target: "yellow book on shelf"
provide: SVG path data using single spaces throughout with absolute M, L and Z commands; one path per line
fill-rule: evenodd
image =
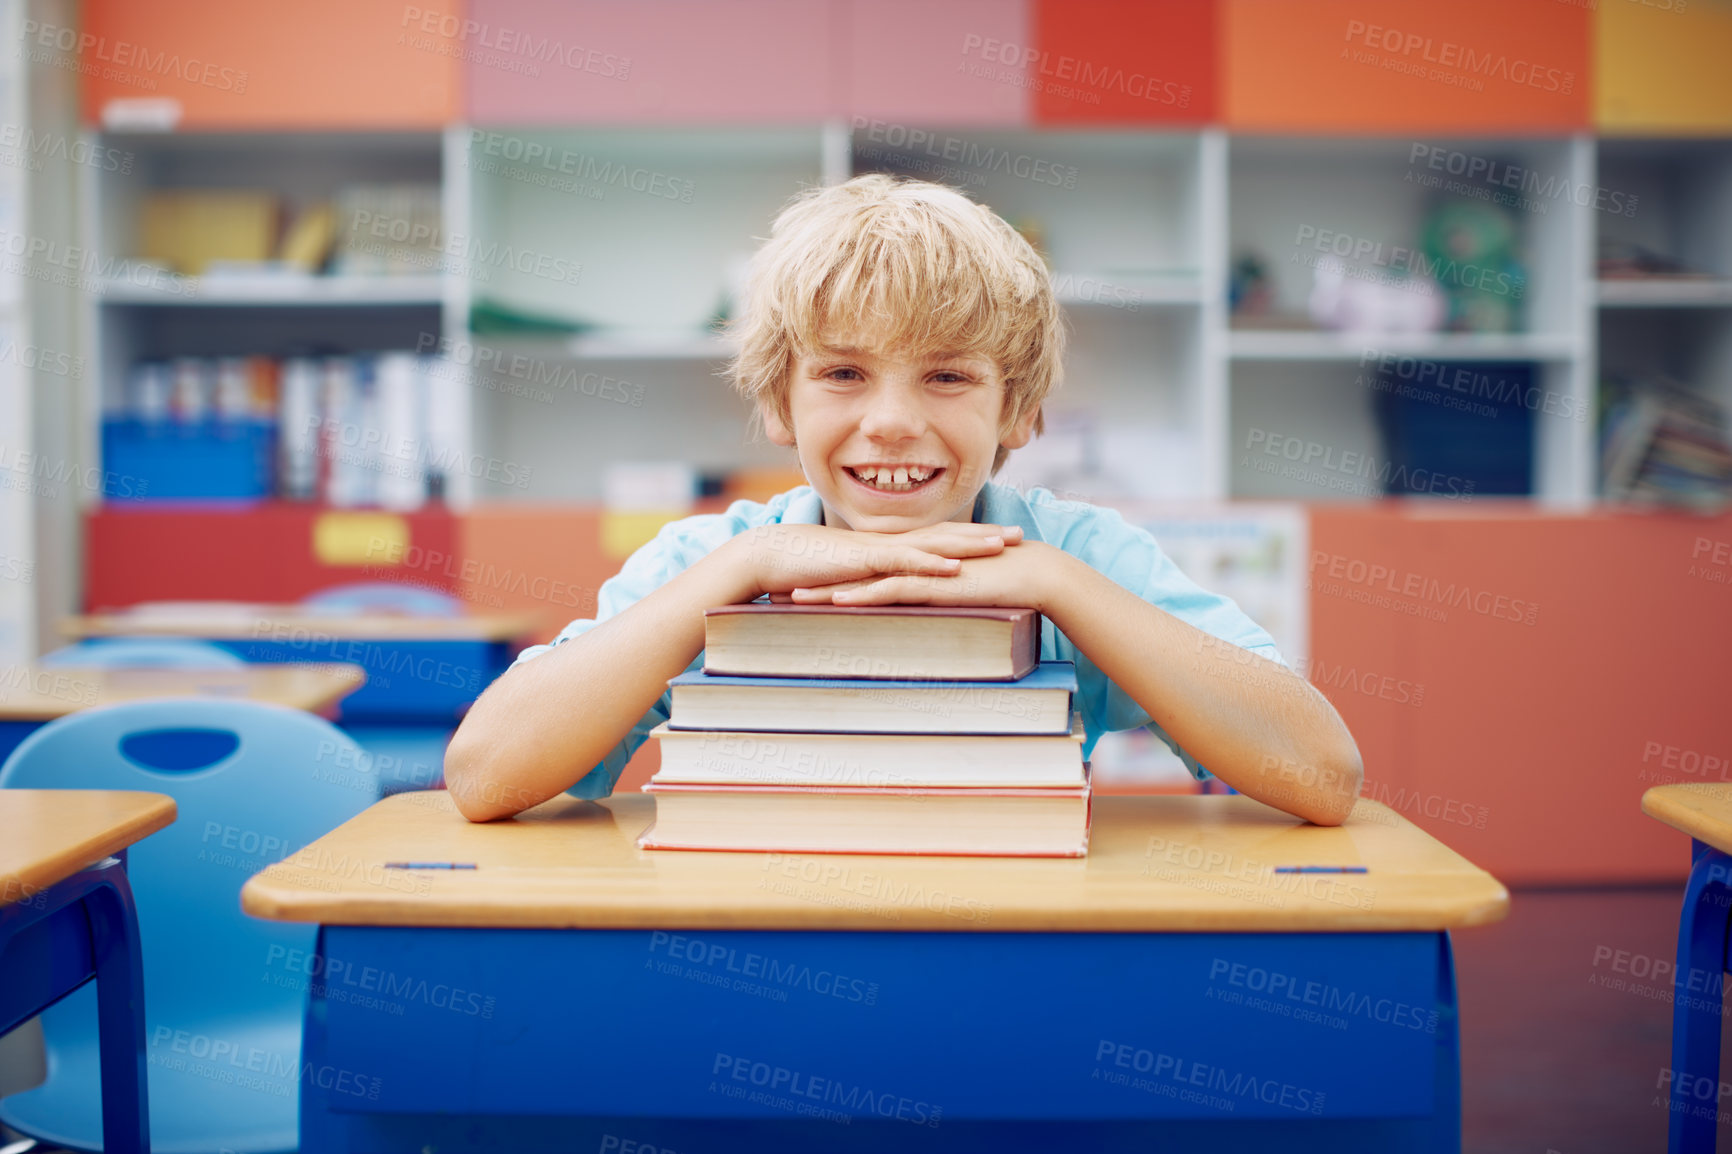
M 315 272 L 324 264 L 330 254 L 336 240 L 336 215 L 334 206 L 327 201 L 302 210 L 296 217 L 285 235 L 278 256 L 285 264 L 305 272 Z
M 162 263 L 185 275 L 201 275 L 212 261 L 266 261 L 272 256 L 276 234 L 278 205 L 275 197 L 265 192 L 239 191 L 164 192 L 151 195 L 144 200 L 140 224 L 140 248 L 143 259 Z

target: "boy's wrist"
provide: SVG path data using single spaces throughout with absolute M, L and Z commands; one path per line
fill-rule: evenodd
M 735 535 L 697 563 L 718 571 L 720 595 L 729 598 L 716 604 L 736 604 L 754 600 L 765 593 L 759 573 L 760 526 Z
M 1069 593 L 1076 589 L 1077 568 L 1091 574 L 1093 570 L 1059 548 L 1043 542 L 1024 542 L 1012 547 L 1018 553 L 1026 551 L 1032 561 L 1032 580 L 1029 584 L 1033 597 L 1033 606 L 1049 619 L 1055 615 L 1055 610 L 1061 611 Z

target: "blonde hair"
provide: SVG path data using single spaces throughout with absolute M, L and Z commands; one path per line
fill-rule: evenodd
M 986 355 L 996 363 L 1007 385 L 1000 429 L 1006 432 L 1032 408 L 1035 434 L 1043 431 L 1042 401 L 1062 380 L 1063 320 L 1043 261 L 1030 244 L 995 213 L 945 185 L 869 173 L 835 186 L 802 190 L 778 214 L 769 237 L 752 258 L 743 310 L 729 330 L 738 347 L 725 370 L 737 392 L 774 413 L 791 429 L 788 382 L 797 356 L 816 355 L 832 332 L 866 327 L 880 334 L 883 346 L 921 355 L 941 352 Z M 1010 451 L 1000 445 L 992 468 L 995 475 Z

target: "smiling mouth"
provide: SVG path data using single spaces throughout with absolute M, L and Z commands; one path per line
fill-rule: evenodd
M 944 468 L 927 466 L 873 466 L 845 467 L 846 472 L 861 485 L 876 492 L 893 493 L 911 492 L 933 482 L 944 472 Z

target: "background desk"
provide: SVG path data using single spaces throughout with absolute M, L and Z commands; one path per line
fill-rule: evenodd
M 97 981 L 104 1148 L 117 1153 L 149 1150 L 142 973 L 138 929 L 124 862 L 125 848 L 174 821 L 177 806 L 170 797 L 146 792 L 0 789 L 0 1033 L 9 1031 L 93 978 Z
M 348 1073 L 350 1090 L 303 1086 L 301 1143 L 312 1150 L 582 1149 L 612 1137 L 678 1149 L 1086 1149 L 1159 1137 L 1163 1149 L 1458 1149 L 1459 1061 L 1448 928 L 1498 920 L 1508 907 L 1502 885 L 1384 807 L 1364 802 L 1346 827 L 1316 828 L 1242 797 L 1097 798 L 1092 853 L 1081 861 L 643 852 L 632 843 L 654 816 L 650 798 L 628 795 L 597 804 L 560 797 L 510 821 L 470 826 L 439 792 L 394 796 L 247 883 L 242 907 L 255 916 L 322 923 L 318 956 L 296 963 L 312 977 L 303 1060 Z M 1275 866 L 1366 866 L 1365 874 L 1273 873 Z M 388 868 L 386 862 L 472 862 L 474 870 Z
M 1729 962 L 1728 932 L 1732 925 L 1732 784 L 1670 784 L 1648 789 L 1642 797 L 1642 812 L 1692 837 L 1692 869 L 1683 897 L 1676 963 L 1672 974 L 1673 1034 L 1669 1093 L 1669 1148 L 1672 1154 L 1714 1150 L 1723 1098 L 1719 1083 L 1724 985 Z
M 366 671 L 366 685 L 344 701 L 337 722 L 378 760 L 381 784 L 384 791 L 430 787 L 441 779 L 444 749 L 464 710 L 510 665 L 528 637 L 542 629 L 540 616 L 526 612 L 504 612 L 445 618 L 370 614 L 334 616 L 309 614 L 292 605 L 236 606 L 232 612 L 214 613 L 202 609 L 177 612 L 171 604 L 148 610 L 67 618 L 62 627 L 69 636 L 168 635 L 208 640 L 253 663 L 336 661 L 358 664 Z
M 514 645 L 537 630 L 540 621 L 529 613 L 502 613 L 443 618 L 367 614 L 334 616 L 309 614 L 292 605 L 260 605 L 222 613 L 155 607 L 149 612 L 123 612 L 66 618 L 61 630 L 73 638 L 152 635 L 196 638 L 213 642 L 253 663 L 332 661 L 362 665 L 368 684 L 343 704 L 343 720 L 381 724 L 397 719 L 455 718 L 515 658 Z
M 156 697 L 205 696 L 248 699 L 329 716 L 344 698 L 360 689 L 366 674 L 357 666 L 336 664 L 300 664 L 291 666 L 216 670 L 152 669 L 85 669 L 26 666 L 9 671 L 0 685 L 0 762 L 40 725 L 79 710 Z

